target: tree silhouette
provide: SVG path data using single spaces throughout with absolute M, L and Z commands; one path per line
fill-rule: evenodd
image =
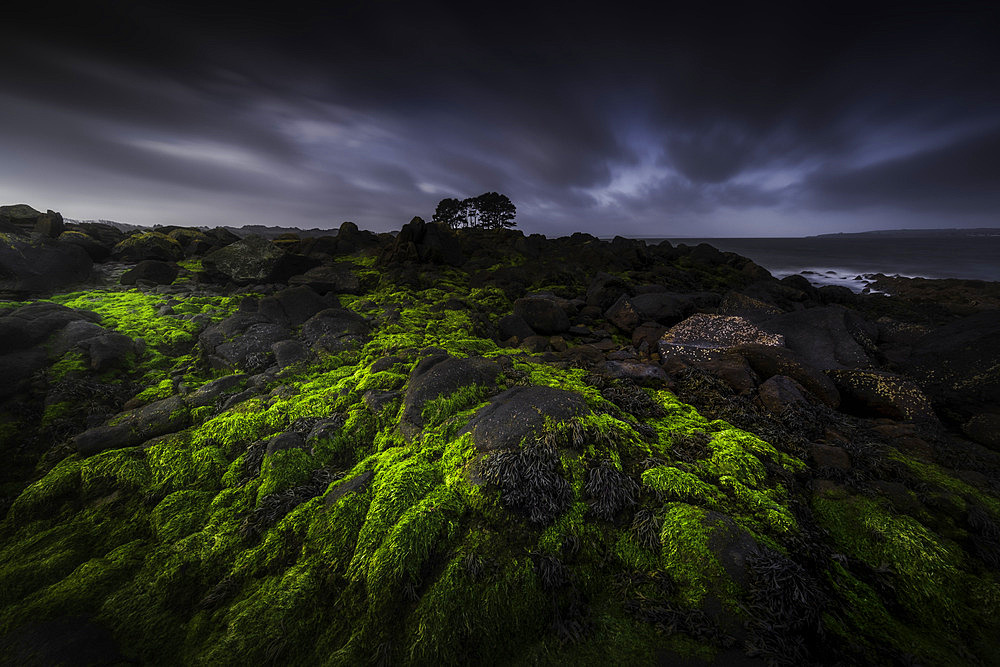
M 460 200 L 452 198 L 447 198 L 440 201 L 432 218 L 434 222 L 442 223 L 454 228 L 478 228 L 495 229 L 515 227 L 516 208 L 507 196 L 496 192 L 487 192 L 476 197 Z

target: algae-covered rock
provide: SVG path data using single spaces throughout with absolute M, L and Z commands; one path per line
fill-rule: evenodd
M 155 437 L 181 430 L 189 423 L 189 412 L 187 406 L 180 397 L 174 396 L 150 404 L 132 411 L 117 415 L 107 425 L 93 428 L 77 435 L 73 440 L 73 445 L 83 456 L 90 456 L 106 450 L 123 448 L 140 444 Z
M 444 355 L 427 356 L 413 368 L 404 398 L 400 428 L 408 437 L 412 437 L 422 428 L 424 421 L 423 414 L 429 402 L 439 399 L 445 399 L 461 407 L 470 407 L 493 392 L 502 369 L 497 363 L 486 359 L 474 357 L 460 359 Z
M 165 262 L 174 262 L 182 260 L 184 256 L 183 248 L 176 240 L 161 232 L 151 231 L 132 234 L 117 244 L 113 250 L 113 256 L 121 261 L 138 262 L 145 260 L 157 260 Z
M 477 448 L 483 451 L 515 448 L 526 438 L 541 431 L 547 420 L 562 420 L 586 414 L 590 411 L 583 397 L 573 392 L 545 386 L 515 387 L 493 397 L 488 405 L 479 410 L 466 426 L 466 430 L 471 433 Z

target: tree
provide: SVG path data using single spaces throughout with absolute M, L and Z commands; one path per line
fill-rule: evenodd
M 515 226 L 516 207 L 507 196 L 496 192 L 487 192 L 475 198 L 475 206 L 479 213 L 480 226 L 491 229 L 497 229 Z
M 432 218 L 434 222 L 446 224 L 450 227 L 455 228 L 465 222 L 464 217 L 464 202 L 458 200 L 453 198 L 447 198 L 440 201 Z
M 494 192 L 487 192 L 476 197 L 460 200 L 452 198 L 447 198 L 440 201 L 432 218 L 434 222 L 446 224 L 452 228 L 465 227 L 495 229 L 517 226 L 514 220 L 516 214 L 516 208 L 507 196 Z

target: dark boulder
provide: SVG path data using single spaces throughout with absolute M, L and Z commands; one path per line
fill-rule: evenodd
M 605 311 L 604 315 L 607 320 L 626 333 L 631 333 L 643 320 L 642 316 L 630 297 L 622 295 Z
M 34 373 L 46 367 L 49 359 L 43 349 L 32 348 L 6 354 L 0 354 L 0 377 L 4 378 L 0 386 L 0 399 L 15 395 L 23 390 L 30 380 Z
M 599 272 L 592 280 L 586 292 L 586 305 L 597 307 L 604 311 L 611 307 L 622 295 L 629 296 L 633 293 L 628 282 L 621 278 L 604 272 Z
M 789 376 L 822 402 L 832 408 L 838 408 L 840 401 L 840 396 L 833 382 L 826 374 L 807 364 L 799 354 L 787 348 L 761 345 L 744 345 L 736 348 L 735 352 L 742 356 L 757 375 L 764 379 L 777 375 Z
M 0 292 L 19 297 L 48 293 L 78 285 L 90 278 L 93 263 L 89 255 L 79 246 L 50 240 L 30 241 L 26 238 L 11 235 L 0 241 Z
M 524 438 L 542 433 L 546 419 L 558 421 L 588 414 L 590 410 L 582 396 L 574 392 L 543 386 L 517 386 L 494 397 L 488 405 L 479 410 L 466 426 L 465 432 L 471 432 L 477 448 L 482 451 L 487 451 L 517 448 Z
M 301 332 L 301 339 L 307 344 L 317 350 L 336 351 L 358 346 L 364 344 L 370 331 L 370 327 L 365 319 L 353 311 L 339 308 L 329 308 L 319 312 L 303 324 Z
M 283 369 L 287 367 L 309 359 L 312 355 L 307 347 L 297 340 L 291 339 L 277 342 L 272 345 L 272 350 L 275 360 L 279 367 Z
M 935 421 L 936 416 L 928 399 L 915 382 L 905 377 L 877 371 L 845 369 L 828 371 L 841 396 L 841 409 L 845 412 L 865 417 L 887 417 L 892 419 L 912 421 Z
M 429 356 L 421 360 L 412 370 L 403 403 L 403 410 L 400 427 L 404 434 L 412 438 L 423 426 L 422 412 L 427 402 L 440 397 L 446 397 L 463 388 L 474 386 L 486 387 L 488 391 L 495 387 L 502 368 L 497 363 L 480 357 L 457 358 L 442 354 Z
M 535 332 L 521 316 L 513 314 L 501 318 L 498 324 L 500 335 L 500 340 L 505 341 L 513 338 L 518 341 L 522 341 L 527 338 L 536 335 Z
M 122 285 L 135 285 L 139 280 L 161 285 L 167 285 L 172 284 L 179 274 L 179 269 L 177 265 L 158 260 L 143 260 L 131 269 L 122 274 L 120 281 Z
M 75 310 L 58 304 L 46 302 L 37 302 L 9 311 L 4 315 L 0 315 L 0 350 L 8 351 L 22 349 L 46 340 L 53 334 L 65 328 L 68 324 L 78 321 L 89 323 L 100 321 L 100 316 L 90 311 Z
M 877 329 L 865 321 L 856 313 L 839 306 L 827 306 L 791 312 L 771 318 L 760 324 L 763 329 L 783 336 L 786 347 L 798 353 L 805 363 L 821 370 L 849 368 L 870 368 L 872 364 L 868 354 L 869 350 L 874 351 L 873 338 L 877 337 Z
M 114 247 L 112 254 L 115 259 L 127 262 L 139 262 L 143 260 L 158 260 L 166 262 L 176 262 L 184 258 L 184 251 L 180 244 L 174 239 L 160 232 L 151 231 L 147 232 L 135 233 L 127 237 Z
M 131 411 L 119 414 L 111 420 L 111 424 L 90 429 L 76 436 L 73 440 L 74 447 L 85 457 L 107 450 L 135 446 L 155 437 L 179 431 L 189 424 L 189 411 L 183 400 L 176 395 Z
M 252 325 L 231 340 L 222 343 L 215 347 L 213 352 L 216 357 L 224 362 L 223 367 L 233 367 L 252 372 L 258 372 L 270 366 L 274 359 L 273 345 L 291 337 L 291 331 L 283 325 L 267 322 Z
M 265 452 L 265 456 L 270 456 L 279 451 L 294 449 L 306 449 L 306 441 L 302 436 L 294 431 L 288 431 L 276 435 L 268 440 Z
M 358 294 L 362 292 L 360 280 L 356 272 L 350 266 L 336 265 L 324 265 L 310 269 L 304 273 L 290 277 L 288 283 L 293 286 L 299 285 L 306 286 L 321 294 L 329 293 Z
M 202 261 L 203 268 L 210 277 L 217 279 L 230 280 L 238 284 L 266 283 L 274 281 L 285 252 L 270 241 L 257 235 L 251 235 L 239 241 L 230 244 L 205 256 Z
M 218 378 L 202 386 L 187 397 L 187 403 L 192 407 L 197 407 L 213 405 L 222 397 L 236 392 L 245 386 L 248 376 L 244 374 L 233 374 Z
M 14 205 L 0 206 L 0 232 L 10 234 L 18 234 L 28 236 L 34 231 L 36 221 L 43 214 L 26 204 L 18 204 Z
M 640 385 L 661 388 L 669 384 L 669 379 L 665 371 L 659 365 L 635 361 L 623 360 L 621 361 L 605 361 L 600 368 L 602 374 L 613 379 L 628 379 Z
M 981 413 L 974 416 L 965 423 L 962 427 L 963 433 L 972 440 L 993 449 L 1000 451 L 1000 414 L 994 413 Z
M 278 292 L 272 296 L 260 299 L 257 312 L 274 322 L 293 327 L 298 327 L 319 312 L 329 307 L 330 303 L 308 287 L 300 286 L 287 288 Z
M 59 243 L 69 245 L 74 245 L 79 247 L 90 257 L 93 262 L 102 262 L 108 259 L 111 254 L 112 246 L 106 245 L 95 239 L 82 231 L 68 230 L 62 233 L 58 238 Z
M 781 375 L 775 375 L 763 382 L 758 389 L 758 400 L 764 408 L 774 414 L 780 414 L 787 409 L 807 406 L 808 402 L 806 398 L 806 390 L 792 378 Z
M 545 335 L 552 335 L 567 331 L 570 326 L 570 321 L 563 307 L 553 298 L 541 296 L 532 296 L 516 300 L 514 304 L 514 314 L 522 318 L 534 332 Z

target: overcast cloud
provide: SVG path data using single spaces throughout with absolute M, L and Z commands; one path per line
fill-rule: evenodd
M 989 5 L 829 8 L 824 16 L 807 4 L 769 12 L 665 10 L 663 5 L 613 4 L 592 12 L 579 4 L 541 9 L 510 2 L 477 12 L 469 4 L 376 2 L 338 3 L 319 14 L 280 4 L 263 13 L 235 4 L 185 10 L 175 3 L 84 3 L 72 13 L 37 4 L 10 18 L 0 50 L 0 203 L 23 202 L 75 218 L 106 218 L 141 224 L 219 225 L 261 224 L 334 228 L 347 219 L 379 232 L 398 228 L 416 214 L 429 219 L 438 200 L 495 190 L 509 195 L 518 207 L 518 225 L 527 232 L 652 236 L 775 236 L 892 228 L 1000 226 L 1000 57 L 998 12 Z

